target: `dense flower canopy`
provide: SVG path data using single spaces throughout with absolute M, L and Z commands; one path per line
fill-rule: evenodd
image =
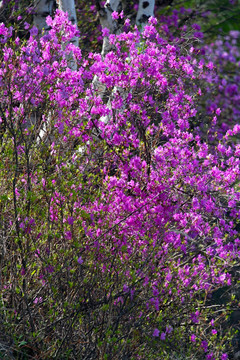
M 227 306 L 215 304 L 212 299 L 217 290 L 233 286 L 235 282 L 234 269 L 239 262 L 240 244 L 237 228 L 239 220 L 239 161 L 240 147 L 237 140 L 239 132 L 238 74 L 222 76 L 223 69 L 238 64 L 239 54 L 236 44 L 240 34 L 233 31 L 225 42 L 218 40 L 210 45 L 191 46 L 172 34 L 170 27 L 177 13 L 159 27 L 155 18 L 150 18 L 142 33 L 125 22 L 123 33 L 109 36 L 112 49 L 104 58 L 99 53 L 90 53 L 86 59 L 70 41 L 78 32 L 68 19 L 67 14 L 57 11 L 55 18 L 46 19 L 51 30 L 39 38 L 36 27 L 29 28 L 29 39 L 21 41 L 13 30 L 1 24 L 0 109 L 2 162 L 1 169 L 1 195 L 2 227 L 6 235 L 3 271 L 2 302 L 5 312 L 6 334 L 15 329 L 15 349 L 22 335 L 25 343 L 41 357 L 68 358 L 103 358 L 170 359 L 182 350 L 189 359 L 192 353 L 199 359 L 227 359 L 230 335 L 226 330 Z M 107 102 L 93 83 L 96 76 L 110 98 Z M 77 71 L 68 67 L 71 56 L 78 63 Z M 200 30 L 196 24 L 194 37 L 202 38 Z M 52 335 L 45 343 L 46 331 Z M 223 47 L 230 49 L 223 57 Z M 103 35 L 107 37 L 107 29 L 103 29 Z

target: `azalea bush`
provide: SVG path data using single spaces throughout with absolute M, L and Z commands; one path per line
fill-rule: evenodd
M 221 114 L 219 120 L 219 124 L 222 130 L 217 137 L 221 139 L 226 131 L 234 126 L 238 121 L 240 113 L 239 104 L 239 70 L 240 58 L 239 47 L 240 31 L 230 31 L 228 35 L 223 37 L 219 37 L 213 42 L 208 45 L 203 47 L 200 51 L 212 61 L 212 70 L 208 80 L 209 87 L 208 85 L 207 93 L 214 92 L 214 96 L 209 97 L 206 108 L 208 114 L 213 113 L 217 108 L 221 108 Z
M 236 303 L 234 297 L 221 305 L 214 303 L 212 297 L 216 291 L 233 287 L 235 283 L 234 270 L 239 261 L 239 240 L 236 228 L 239 220 L 239 159 L 240 147 L 235 140 L 240 130 L 237 122 L 224 133 L 216 146 L 212 146 L 195 125 L 199 116 L 199 103 L 203 103 L 201 85 L 206 87 L 206 79 L 212 70 L 208 57 L 200 56 L 178 41 L 170 41 L 165 31 L 156 29 L 156 19 L 151 18 L 141 34 L 137 28 L 131 29 L 129 21 L 125 21 L 125 32 L 118 35 L 109 35 L 108 30 L 103 28 L 103 36 L 108 36 L 113 47 L 103 60 L 99 53 L 91 53 L 86 57 L 69 41 L 78 34 L 64 13 L 57 12 L 54 19 L 48 17 L 47 22 L 52 29 L 40 39 L 36 28 L 24 25 L 29 34 L 28 40 L 21 41 L 13 30 L 1 24 L 0 30 L 1 56 L 0 77 L 1 89 L 0 118 L 1 160 L 1 315 L 0 322 L 3 353 L 15 358 L 100 359 L 171 359 L 182 356 L 191 359 L 226 359 L 232 355 L 231 339 L 235 330 L 228 327 L 227 319 Z M 206 120 L 215 127 L 222 111 L 217 106 L 210 113 L 206 111 Z M 93 81 L 94 75 L 110 95 L 108 102 L 103 99 Z M 79 64 L 75 72 L 68 67 L 69 56 Z

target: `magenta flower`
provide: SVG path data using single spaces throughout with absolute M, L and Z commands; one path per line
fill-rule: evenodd
M 192 342 L 196 342 L 196 335 L 192 334 L 190 338 Z
M 201 343 L 201 345 L 205 352 L 207 352 L 208 346 L 208 342 L 205 340 L 204 339 Z
M 227 353 L 223 353 L 221 357 L 221 360 L 227 360 L 228 358 L 228 354 Z
M 30 35 L 32 36 L 36 36 L 38 34 L 38 30 L 34 25 L 30 30 Z
M 160 332 L 156 327 L 153 332 L 153 336 L 152 334 L 153 337 L 158 337 Z
M 104 37 L 108 37 L 110 33 L 108 28 L 103 28 L 102 31 L 102 36 Z
M 72 238 L 72 232 L 71 231 L 67 231 L 66 230 L 65 235 L 66 240 L 71 240 Z
M 199 322 L 199 317 L 200 313 L 201 312 L 197 311 L 196 312 L 191 314 L 190 316 L 190 320 L 191 319 L 193 323 L 198 324 Z
M 24 27 L 26 30 L 29 29 L 30 25 L 29 23 L 25 22 L 24 25 Z
M 166 338 L 166 333 L 162 332 L 160 338 L 161 340 L 165 340 Z
M 73 225 L 74 221 L 74 218 L 71 216 L 69 216 L 68 219 L 68 223 L 69 225 Z
M 209 360 L 215 360 L 215 358 L 212 352 L 211 353 L 207 355 L 206 359 Z
M 77 259 L 77 262 L 80 264 L 84 263 L 83 262 L 83 260 L 81 256 Z
M 40 303 L 38 304 L 42 303 L 43 300 L 42 297 L 40 297 L 38 298 L 37 296 L 33 302 L 35 304 L 37 304 Z
M 119 18 L 119 15 L 117 11 L 113 11 L 112 14 L 111 14 L 113 19 L 116 20 Z

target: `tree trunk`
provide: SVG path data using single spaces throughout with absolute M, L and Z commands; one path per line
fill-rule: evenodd
M 37 30 L 42 31 L 42 29 L 49 30 L 49 29 L 46 23 L 46 17 L 53 14 L 53 10 L 55 1 L 53 0 L 34 0 L 35 11 L 34 18 L 34 25 L 39 29 Z
M 136 25 L 139 26 L 143 31 L 144 26 L 147 24 L 148 20 L 151 16 L 154 16 L 154 12 L 155 0 L 139 0 L 139 6 L 136 19 Z

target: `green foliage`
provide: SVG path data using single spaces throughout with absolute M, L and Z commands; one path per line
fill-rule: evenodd
M 192 9 L 191 15 L 190 13 L 188 18 L 184 21 L 188 21 L 200 23 L 202 25 L 202 29 L 206 37 L 213 38 L 218 35 L 221 34 L 221 35 L 226 34 L 231 30 L 240 30 L 240 24 L 239 20 L 240 16 L 240 4 L 239 0 L 232 1 L 226 0 L 190 0 L 182 2 L 174 7 L 179 10 L 182 6 L 186 8 Z M 178 1 L 175 2 L 178 4 Z

